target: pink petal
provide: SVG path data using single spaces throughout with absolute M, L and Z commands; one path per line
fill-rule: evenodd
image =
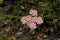
M 37 24 L 42 24 L 43 22 L 43 21 L 42 17 L 38 17 L 37 20 Z
M 36 24 L 37 18 L 37 17 L 33 17 L 32 19 L 34 23 L 35 22 Z
M 27 15 L 29 16 L 26 16 L 26 21 L 28 21 L 26 22 L 31 21 L 32 16 L 31 15 Z
M 37 16 L 37 10 L 30 9 L 32 10 L 29 11 L 29 15 L 30 14 L 33 16 Z
M 24 19 L 27 17 L 22 17 L 21 20 L 22 24 L 26 24 L 28 22 Z
M 31 30 L 32 30 L 36 29 L 36 24 L 31 22 L 27 24 Z

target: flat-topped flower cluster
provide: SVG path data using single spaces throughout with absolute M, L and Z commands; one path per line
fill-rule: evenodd
M 38 17 L 37 10 L 31 9 L 29 12 L 30 15 L 22 17 L 21 20 L 22 24 L 26 24 L 31 30 L 33 30 L 37 28 L 36 24 L 37 24 L 41 25 L 43 22 L 43 21 L 42 17 Z

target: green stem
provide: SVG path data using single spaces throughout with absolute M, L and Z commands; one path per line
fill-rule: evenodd
M 55 29 L 57 29 L 56 23 L 55 22 L 53 14 L 52 17 Z
M 44 21 L 44 10 L 43 8 L 43 12 L 42 17 Z
M 0 21 L 1 19 L 10 18 L 17 18 L 17 19 L 22 17 L 23 16 L 19 16 L 9 15 L 3 14 L 5 15 L 0 15 Z

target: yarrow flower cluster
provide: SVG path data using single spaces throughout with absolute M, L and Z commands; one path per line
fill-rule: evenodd
M 37 17 L 37 10 L 35 10 L 31 9 L 29 12 L 30 15 L 22 17 L 21 20 L 22 24 L 27 24 L 25 25 L 29 26 L 30 29 L 33 30 L 37 28 L 36 23 L 40 25 L 44 22 L 43 21 L 42 17 Z
M 33 16 L 37 16 L 38 14 L 37 15 L 37 10 L 34 10 L 32 8 L 29 12 L 29 14 Z

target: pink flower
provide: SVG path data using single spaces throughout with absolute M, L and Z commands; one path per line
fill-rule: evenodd
M 26 18 L 25 16 L 21 18 L 21 20 L 22 24 L 26 24 L 27 23 Z
M 37 10 L 30 9 L 32 10 L 29 11 L 29 15 L 30 14 L 33 16 L 37 16 Z
M 32 20 L 32 16 L 31 15 L 27 15 L 29 16 L 26 16 L 26 20 L 27 22 Z
M 32 20 L 32 21 L 36 23 L 37 19 L 37 17 L 33 17 Z
M 43 21 L 42 17 L 38 17 L 36 22 L 38 22 L 36 23 L 41 25 L 43 22 Z
M 29 23 L 27 24 L 31 30 L 37 29 L 36 28 L 36 23 L 31 22 L 27 22 Z

